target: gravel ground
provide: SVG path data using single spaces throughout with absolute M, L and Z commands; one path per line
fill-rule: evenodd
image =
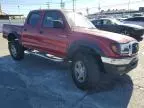
M 128 108 L 144 108 L 144 51 L 144 41 L 140 42 L 139 63 L 138 67 L 129 73 L 129 74 L 115 80 L 108 84 L 101 86 L 99 90 L 87 91 L 82 91 L 76 88 L 72 80 L 70 73 L 69 67 L 63 63 L 55 62 L 31 55 L 26 55 L 24 60 L 19 62 L 13 61 L 10 56 L 7 47 L 7 41 L 3 39 L 0 34 L 0 108 Z

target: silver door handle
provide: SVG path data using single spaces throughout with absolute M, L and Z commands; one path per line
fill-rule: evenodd
M 58 36 L 66 38 L 68 36 L 64 35 L 60 35 Z

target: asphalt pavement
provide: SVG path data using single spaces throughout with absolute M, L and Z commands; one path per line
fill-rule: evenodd
M 99 90 L 87 91 L 82 91 L 77 88 L 76 87 L 72 80 L 70 71 L 69 66 L 64 63 L 56 62 L 42 58 L 32 55 L 26 54 L 24 60 L 20 61 L 14 61 L 9 54 L 7 46 L 7 41 L 2 38 L 2 35 L 0 35 L 0 108 L 128 108 L 144 108 L 144 41 L 140 42 L 139 63 L 138 67 L 126 75 L 103 85 L 99 87 Z

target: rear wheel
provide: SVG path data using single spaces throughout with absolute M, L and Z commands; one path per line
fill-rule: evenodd
M 14 41 L 11 41 L 8 43 L 9 51 L 11 55 L 14 60 L 22 60 L 24 57 L 24 50 L 22 45 L 20 45 L 18 41 L 12 40 Z
M 95 60 L 97 59 L 92 56 L 93 55 L 79 53 L 73 58 L 72 65 L 72 77 L 77 87 L 83 90 L 87 90 L 86 89 L 97 87 L 96 86 L 98 83 L 100 79 L 100 72 L 98 64 L 99 63 Z

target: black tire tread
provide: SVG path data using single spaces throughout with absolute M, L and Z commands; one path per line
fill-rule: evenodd
M 74 58 L 72 64 L 72 77 L 77 87 L 83 90 L 92 89 L 90 88 L 95 88 L 98 83 L 100 79 L 100 71 L 98 63 L 96 59 L 97 58 L 95 58 L 90 54 L 82 53 L 78 53 Z M 83 83 L 81 85 L 78 81 L 77 83 L 75 76 L 74 78 L 74 63 L 78 60 L 82 60 L 86 66 L 87 70 L 87 74 L 88 74 L 87 80 Z
M 24 50 L 22 45 L 18 43 L 20 42 L 16 41 L 10 41 L 8 44 L 9 51 L 11 55 L 14 60 L 18 60 L 18 61 L 23 59 L 24 57 Z M 16 47 L 17 52 L 17 56 L 15 57 L 13 56 L 10 49 L 12 44 Z

